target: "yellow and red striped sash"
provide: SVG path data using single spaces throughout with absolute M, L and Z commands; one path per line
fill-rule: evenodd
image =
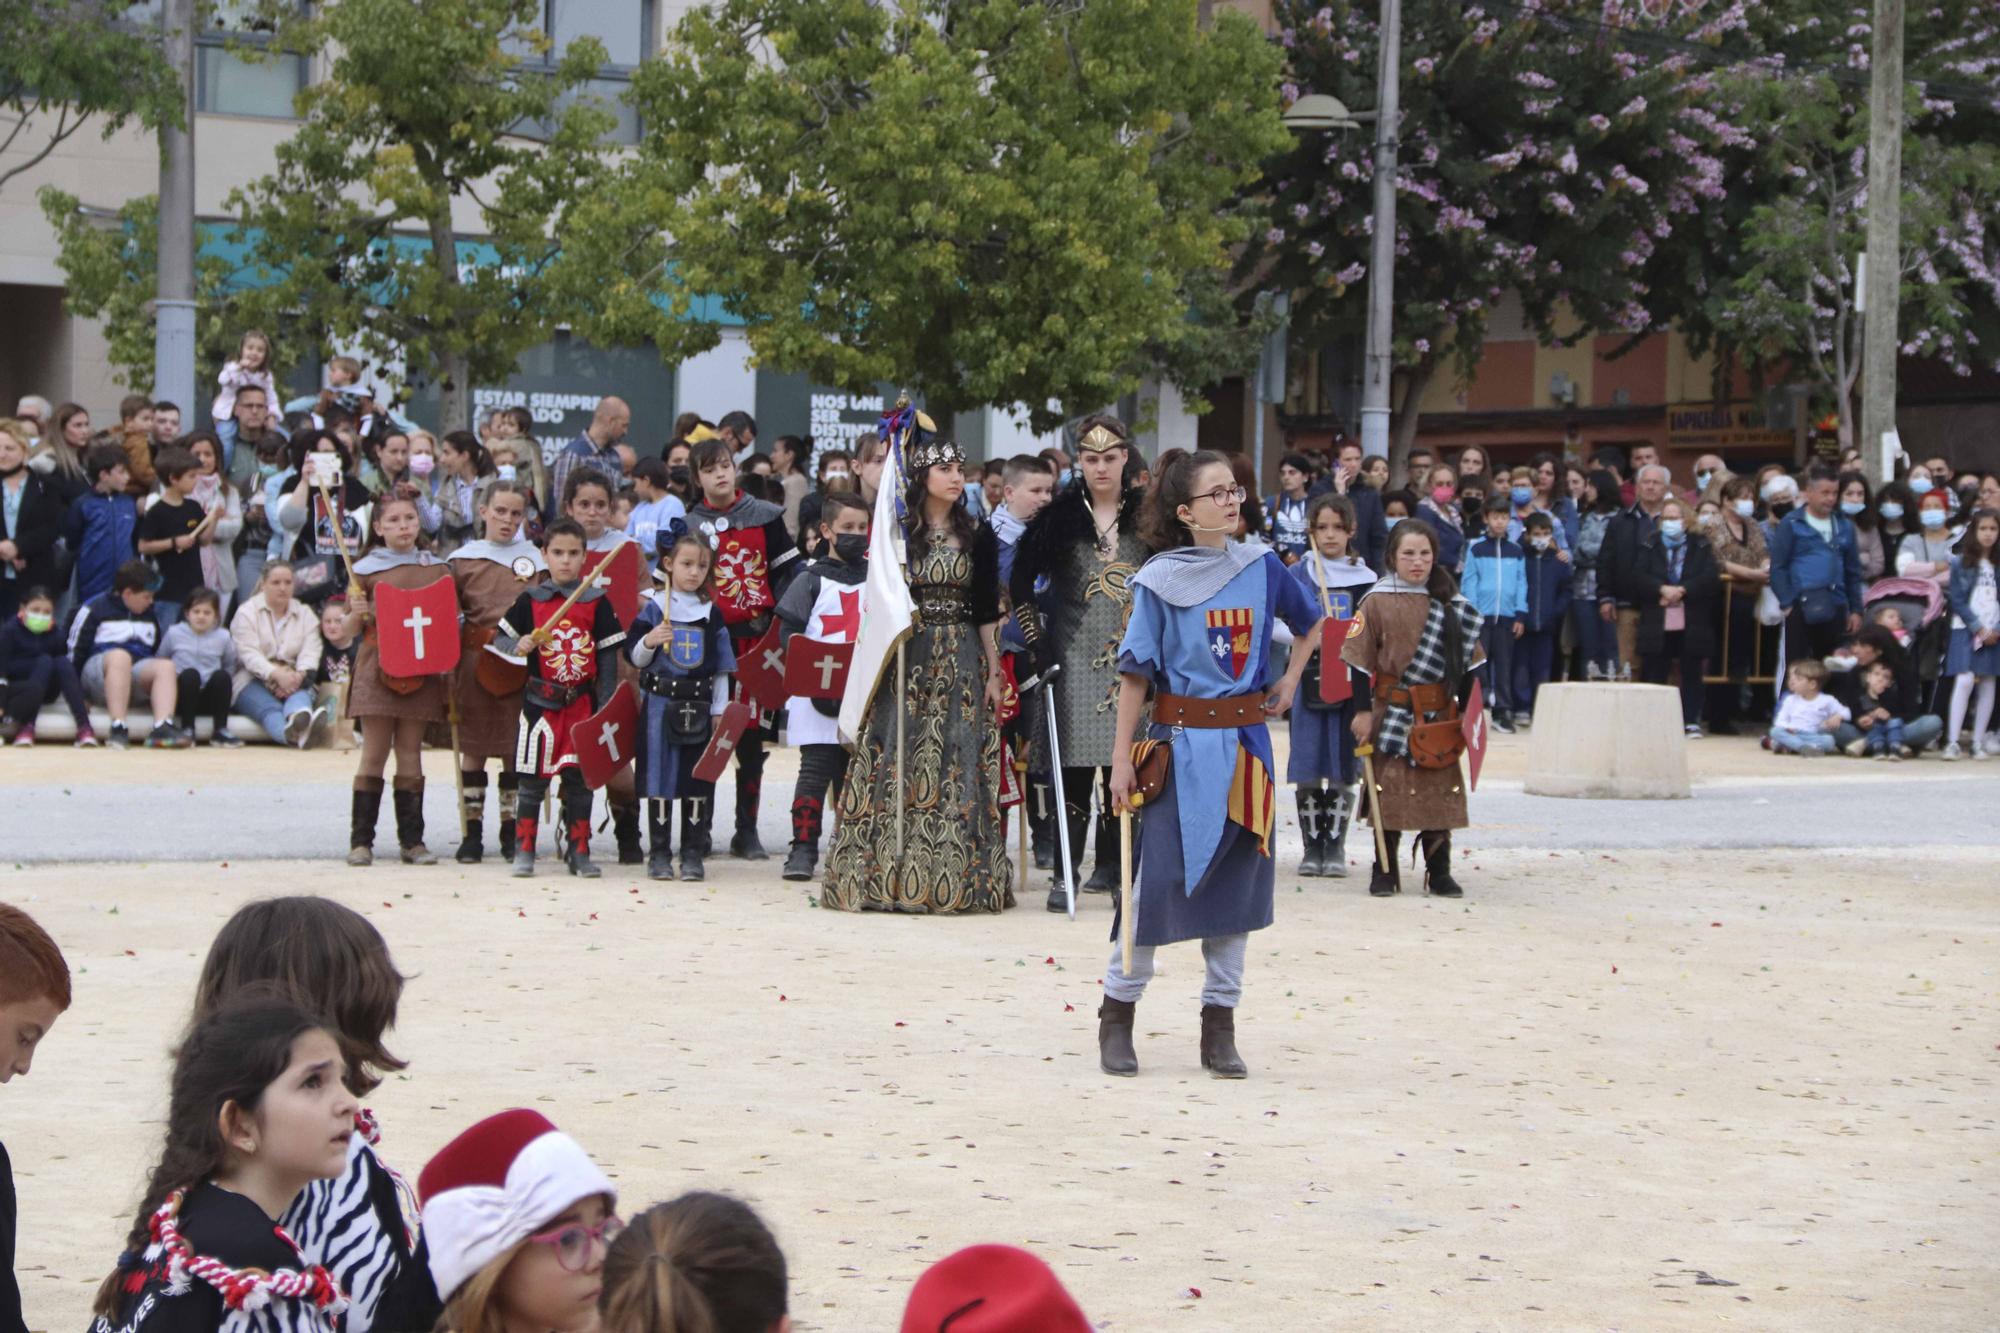
M 1269 841 L 1275 818 L 1275 785 L 1263 763 L 1246 748 L 1239 745 L 1236 768 L 1229 787 L 1228 818 L 1258 836 L 1260 854 L 1270 855 Z

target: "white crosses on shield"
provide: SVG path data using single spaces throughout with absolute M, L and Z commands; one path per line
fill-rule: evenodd
M 416 656 L 420 661 L 426 656 L 424 630 L 429 624 L 434 623 L 434 619 L 427 615 L 420 606 L 412 609 L 411 614 L 400 623 L 412 631 Z
M 820 687 L 822 691 L 830 690 L 834 676 L 841 666 L 841 659 L 830 654 L 822 656 L 810 664 L 818 672 L 820 679 Z

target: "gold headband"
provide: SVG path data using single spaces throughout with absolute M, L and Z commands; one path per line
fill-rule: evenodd
M 1105 452 L 1111 449 L 1125 447 L 1127 442 L 1107 427 L 1101 424 L 1095 426 L 1079 440 L 1079 449 L 1084 452 Z

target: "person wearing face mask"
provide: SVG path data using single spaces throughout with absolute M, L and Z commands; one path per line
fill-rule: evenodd
M 1515 646 L 1513 697 L 1523 719 L 1531 718 L 1539 687 L 1551 678 L 1562 628 L 1572 600 L 1573 567 L 1557 549 L 1558 526 L 1548 513 L 1531 513 L 1525 521 L 1524 579 L 1526 606 L 1520 639 Z
M 48 482 L 28 467 L 29 437 L 18 422 L 0 422 L 0 618 L 13 615 L 23 591 L 33 585 L 57 585 L 57 544 L 64 522 L 64 504 Z
M 1870 487 L 1864 474 L 1859 471 L 1846 471 L 1838 476 L 1839 512 L 1853 523 L 1855 528 L 1863 581 L 1868 584 L 1881 577 L 1886 566 L 1885 554 Z
M 1703 533 L 1715 555 L 1725 580 L 1725 590 L 1717 599 L 1715 633 L 1719 639 L 1711 661 L 1712 674 L 1724 674 L 1730 679 L 1710 686 L 1705 711 L 1711 733 L 1723 735 L 1736 735 L 1735 717 L 1747 710 L 1747 681 L 1759 663 L 1775 662 L 1775 641 L 1764 643 L 1768 631 L 1756 618 L 1756 603 L 1769 578 L 1770 563 L 1764 528 L 1755 521 L 1756 485 L 1749 477 L 1731 477 L 1719 488 L 1720 511 L 1716 522 Z
M 1705 664 L 1714 649 L 1714 621 L 1722 574 L 1706 537 L 1690 530 L 1688 506 L 1678 498 L 1668 498 L 1661 507 L 1656 531 L 1641 547 L 1634 573 L 1634 599 L 1640 609 L 1637 642 L 1641 664 L 1641 679 L 1650 684 L 1667 684 L 1672 666 L 1678 664 L 1684 731 L 1689 738 L 1700 738 Z
M 1800 492 L 1798 483 L 1788 474 L 1778 471 L 1762 483 L 1759 494 L 1764 503 L 1767 517 L 1766 524 L 1767 538 L 1774 533 L 1778 523 L 1797 508 Z
M 1772 591 L 1786 616 L 1784 645 L 1786 662 L 1825 658 L 1843 637 L 1859 628 L 1863 594 L 1858 544 L 1852 521 L 1838 512 L 1838 483 L 1835 474 L 1823 467 L 1815 467 L 1807 473 L 1803 507 L 1786 514 L 1773 528 L 1769 541 Z
M 1917 505 L 1915 497 L 1901 481 L 1890 480 L 1875 496 L 1875 512 L 1878 520 L 1877 531 L 1883 547 L 1886 573 L 1893 572 L 1895 559 L 1903 538 L 1918 527 L 1916 515 Z
M 1919 496 L 1917 507 L 1917 529 L 1903 538 L 1896 551 L 1894 566 L 1897 577 L 1928 579 L 1944 589 L 1948 580 L 1955 539 L 1949 530 L 1950 499 L 1945 492 L 1933 489 Z
M 1583 490 L 1575 547 L 1570 609 L 1571 627 L 1582 671 L 1572 670 L 1569 678 L 1589 681 L 1614 678 L 1618 672 L 1615 620 L 1601 616 L 1599 602 L 1602 556 L 1610 525 L 1620 512 L 1619 484 L 1615 475 L 1607 469 L 1597 469 L 1587 476 Z
M 1733 478 L 1720 455 L 1705 453 L 1697 458 L 1694 471 L 1695 487 L 1689 499 L 1696 504 L 1719 500 L 1721 486 Z
M 1466 543 L 1465 528 L 1459 503 L 1456 468 L 1440 462 L 1431 468 L 1415 516 L 1431 525 L 1437 537 L 1437 560 L 1442 567 L 1455 575 L 1461 564 Z
M 1622 674 L 1628 677 L 1639 666 L 1638 631 L 1643 607 L 1635 584 L 1640 548 L 1654 534 L 1661 508 L 1668 496 L 1670 478 L 1667 469 L 1654 463 L 1639 467 L 1634 480 L 1634 502 L 1609 525 L 1599 563 L 1598 595 L 1601 617 L 1615 626 Z

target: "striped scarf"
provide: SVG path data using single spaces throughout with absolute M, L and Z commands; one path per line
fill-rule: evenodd
M 1448 609 L 1459 617 L 1459 662 L 1448 662 L 1450 644 L 1446 629 L 1447 602 L 1432 597 L 1417 647 L 1399 682 L 1404 686 L 1450 682 L 1454 687 L 1469 669 L 1474 648 L 1478 645 L 1482 616 L 1465 598 L 1453 596 Z M 1407 756 L 1409 734 L 1415 719 L 1410 708 L 1392 703 L 1385 705 L 1375 748 L 1384 756 Z M 1377 591 L 1427 591 L 1391 575 L 1378 586 Z

